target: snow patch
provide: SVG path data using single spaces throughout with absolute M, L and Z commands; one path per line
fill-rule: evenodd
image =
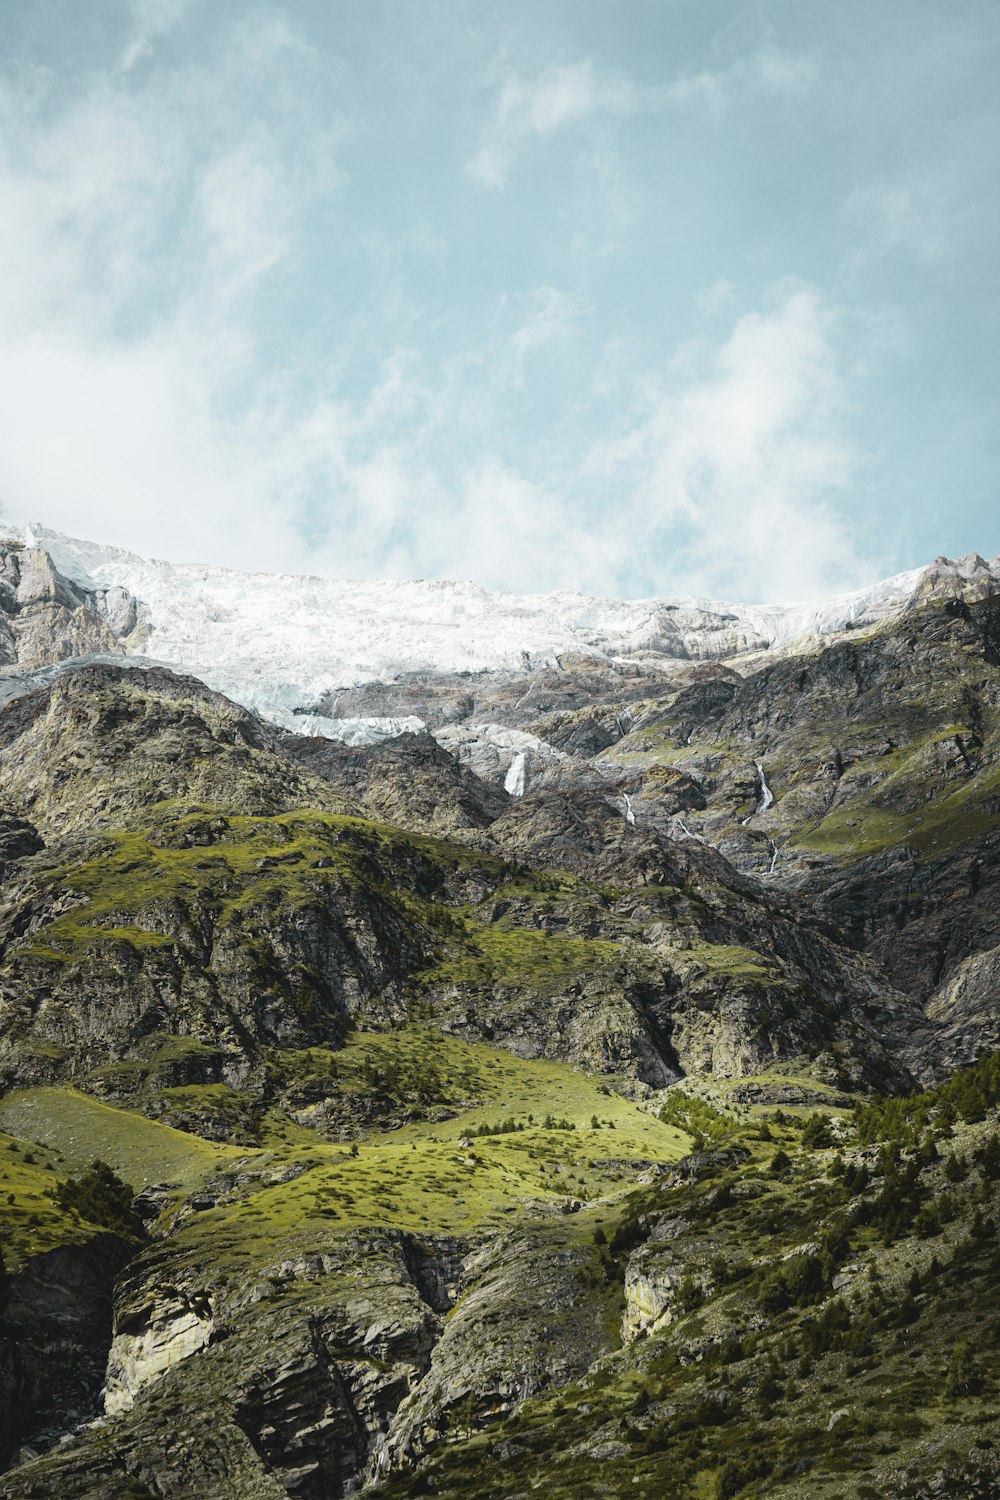
M 269 716 L 276 723 L 298 735 L 326 738 L 354 746 L 372 745 L 405 733 L 418 733 L 427 729 L 425 721 L 415 716 L 393 717 L 365 717 L 337 719 L 322 715 L 297 714 L 281 709 L 273 709 Z

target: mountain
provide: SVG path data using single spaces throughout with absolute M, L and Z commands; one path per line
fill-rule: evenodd
M 390 698 L 397 708 L 422 697 L 415 683 L 407 693 L 408 679 L 508 673 L 519 679 L 533 669 L 556 667 L 561 657 L 579 657 L 592 666 L 634 656 L 667 670 L 676 662 L 722 659 L 780 649 L 807 635 L 823 637 L 875 624 L 928 590 L 942 571 L 968 588 L 993 588 L 1000 558 L 990 565 L 975 557 L 900 574 L 875 586 L 819 604 L 779 606 L 731 605 L 705 599 L 622 601 L 570 593 L 528 596 L 490 592 L 468 581 L 362 582 L 236 572 L 221 568 L 146 560 L 123 550 L 71 539 L 37 524 L 0 533 L 25 560 L 47 556 L 61 577 L 59 602 L 84 598 L 128 654 L 139 652 L 192 674 L 246 706 L 285 724 L 289 714 L 311 713 L 336 722 L 321 729 L 340 738 L 336 723 L 352 716 L 338 711 L 338 696 L 372 682 L 399 684 Z M 107 649 L 107 632 L 94 630 L 94 649 Z M 378 697 L 369 697 L 367 707 L 386 706 Z
M 995 1323 L 1000 1017 L 1000 573 L 978 557 L 936 564 L 819 607 L 493 595 L 468 584 L 348 584 L 152 562 L 34 528 L 0 538 L 0 1151 L 8 1165 L 1 1199 L 0 1496 L 490 1495 L 993 1496 L 1000 1486 Z

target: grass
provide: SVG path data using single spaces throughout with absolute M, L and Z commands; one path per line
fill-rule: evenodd
M 17 1270 L 30 1258 L 69 1243 L 82 1243 L 96 1232 L 74 1215 L 59 1208 L 48 1195 L 65 1171 L 65 1166 L 58 1153 L 5 1131 L 0 1131 L 0 1250 L 8 1270 Z
M 712 944 L 696 941 L 683 948 L 682 954 L 707 970 L 710 974 L 748 980 L 767 985 L 780 984 L 783 977 L 775 961 L 763 957 L 757 951 L 734 945 Z
M 156 826 L 136 831 L 107 834 L 88 857 L 39 869 L 36 878 L 43 889 L 73 894 L 77 904 L 41 926 L 17 951 L 56 960 L 66 959 L 97 942 L 123 941 L 138 949 L 169 946 L 175 942 L 177 902 L 211 909 L 220 923 L 242 916 L 255 905 L 291 910 L 331 887 L 362 885 L 391 897 L 382 872 L 392 869 L 397 887 L 420 886 L 424 895 L 441 893 L 449 877 L 473 872 L 495 885 L 506 869 L 498 859 L 427 836 L 411 834 L 361 818 L 315 812 L 296 812 L 267 817 L 232 816 L 208 807 L 178 812 L 169 803 Z
M 621 961 L 619 944 L 607 940 L 558 935 L 545 931 L 489 925 L 466 920 L 461 940 L 450 944 L 439 962 L 417 975 L 417 981 L 427 988 L 456 984 L 484 985 L 493 982 L 516 985 L 525 983 L 546 988 L 562 985 L 568 979 L 607 970 Z
M 835 1263 L 853 1271 L 846 1285 L 762 1316 L 761 1289 L 831 1227 L 844 1223 L 850 1197 L 830 1175 L 836 1151 L 795 1149 L 795 1130 L 780 1136 L 794 1156 L 792 1172 L 780 1183 L 768 1174 L 765 1156 L 776 1148 L 747 1138 L 754 1158 L 700 1183 L 669 1189 L 655 1183 L 642 1191 L 619 1224 L 641 1226 L 665 1212 L 674 1232 L 646 1247 L 644 1266 L 654 1274 L 657 1258 L 710 1270 L 709 1291 L 697 1306 L 658 1324 L 648 1336 L 604 1357 L 581 1379 L 530 1401 L 474 1435 L 447 1431 L 417 1472 L 399 1470 L 384 1485 L 386 1500 L 431 1493 L 445 1500 L 483 1500 L 542 1492 L 551 1500 L 639 1494 L 650 1499 L 841 1500 L 931 1493 L 903 1479 L 907 1466 L 924 1484 L 940 1465 L 953 1476 L 933 1492 L 945 1495 L 987 1494 L 962 1480 L 962 1465 L 981 1463 L 999 1437 L 995 1397 L 1000 1377 L 995 1328 L 1000 1266 L 993 1230 L 965 1233 L 974 1205 L 996 1197 L 977 1173 L 956 1194 L 965 1196 L 956 1224 L 929 1242 L 907 1234 L 887 1246 L 867 1228 L 855 1228 Z M 964 1344 L 979 1386 L 970 1391 L 955 1386 L 953 1372 Z M 844 1317 L 824 1326 L 825 1315 L 839 1307 Z M 940 1179 L 941 1166 L 928 1163 L 930 1182 Z
M 97 1158 L 104 1161 L 138 1190 L 150 1185 L 169 1182 L 182 1191 L 191 1191 L 210 1175 L 244 1153 L 230 1147 L 217 1145 L 190 1134 L 149 1120 L 134 1112 L 111 1107 L 73 1089 L 53 1087 L 14 1091 L 0 1100 L 0 1127 L 62 1156 L 69 1171 L 79 1170 Z
M 1000 824 L 1000 761 L 942 795 L 932 783 L 930 798 L 910 810 L 898 811 L 878 805 L 892 795 L 901 780 L 909 789 L 918 783 L 905 765 L 872 788 L 870 795 L 834 808 L 819 824 L 796 833 L 790 842 L 797 848 L 811 848 L 828 854 L 857 856 L 874 854 L 907 843 L 921 856 L 935 857 L 955 852 Z
M 284 1081 L 332 1077 L 347 1092 L 362 1092 L 374 1071 L 425 1084 L 431 1073 L 437 1098 L 457 1111 L 451 1119 L 414 1121 L 390 1132 L 371 1132 L 357 1146 L 331 1145 L 296 1127 L 273 1128 L 264 1150 L 219 1145 L 63 1088 L 22 1090 L 0 1101 L 0 1125 L 62 1154 L 70 1171 L 100 1157 L 137 1188 L 166 1181 L 187 1194 L 236 1163 L 254 1179 L 246 1193 L 196 1215 L 176 1237 L 183 1255 L 235 1270 L 315 1249 L 341 1229 L 388 1224 L 420 1233 L 459 1233 L 506 1221 L 508 1213 L 553 1212 L 568 1200 L 586 1203 L 621 1194 L 643 1163 L 675 1161 L 690 1148 L 690 1136 L 610 1090 L 601 1079 L 559 1063 L 526 1061 L 477 1043 L 442 1036 L 428 1027 L 412 1026 L 399 1033 L 354 1035 L 339 1054 L 320 1049 L 277 1055 L 270 1066 Z M 290 1167 L 299 1174 L 289 1181 L 267 1182 Z M 180 1091 L 200 1101 L 206 1089 Z M 505 1125 L 504 1133 L 479 1134 Z M 214 1099 L 219 1086 L 205 1087 Z

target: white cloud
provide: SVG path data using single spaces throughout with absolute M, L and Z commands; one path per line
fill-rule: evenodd
M 622 519 L 649 549 L 675 556 L 669 587 L 689 594 L 723 590 L 728 597 L 811 598 L 854 585 L 868 573 L 833 504 L 850 482 L 861 459 L 848 433 L 846 375 L 838 335 L 839 314 L 811 288 L 797 285 L 781 288 L 770 310 L 742 316 L 720 348 L 686 352 L 680 369 L 647 384 L 639 396 L 640 416 L 612 440 L 595 445 L 586 461 L 587 472 L 628 495 Z
M 949 200 L 951 196 L 940 181 L 912 180 L 867 186 L 852 193 L 844 204 L 843 215 L 855 232 L 855 243 L 846 259 L 848 270 L 859 270 L 870 261 L 899 250 L 929 264 L 941 263 L 953 256 L 965 228 L 962 208 Z
M 288 255 L 293 243 L 296 214 L 295 197 L 276 143 L 267 128 L 257 123 L 240 139 L 227 146 L 207 163 L 197 187 L 196 199 L 210 254 L 225 283 L 238 287 L 255 281 Z
M 129 10 L 132 19 L 133 31 L 121 54 L 118 65 L 121 72 L 128 73 L 137 63 L 152 55 L 154 41 L 174 28 L 192 8 L 193 0 L 129 0 Z
M 720 118 L 731 107 L 754 97 L 771 96 L 788 99 L 802 98 L 818 78 L 818 66 L 813 55 L 789 52 L 768 41 L 723 69 L 707 69 L 680 77 L 666 88 L 666 98 L 678 108 L 701 107 L 714 118 Z
M 590 60 L 553 65 L 530 79 L 507 68 L 499 85 L 477 150 L 466 163 L 466 171 L 480 188 L 494 190 L 505 188 L 518 159 L 532 143 L 571 127 L 670 106 L 680 109 L 699 107 L 718 120 L 734 105 L 759 97 L 800 98 L 812 87 L 819 73 L 814 56 L 787 51 L 768 40 L 722 69 L 704 69 L 659 85 L 639 86 L 621 74 L 598 70 Z M 633 212 L 615 157 L 609 154 L 607 142 L 593 142 L 586 157 L 588 169 L 607 180 L 612 175 L 619 180 L 610 201 L 615 215 L 628 222 Z
M 849 480 L 856 457 L 844 434 L 845 380 L 835 313 L 807 288 L 784 288 L 769 310 L 741 319 L 716 348 L 698 347 L 635 384 L 630 419 L 581 466 L 573 434 L 549 434 L 519 466 L 504 454 L 504 427 L 528 409 L 537 368 L 566 348 L 590 306 L 572 291 L 546 284 L 505 299 L 481 343 L 430 368 L 413 348 L 391 348 L 351 400 L 339 385 L 343 351 L 332 349 L 328 367 L 264 340 L 258 314 L 272 288 L 287 289 L 315 203 L 328 212 L 339 181 L 336 132 L 312 119 L 313 99 L 297 86 L 310 55 L 287 30 L 243 18 L 231 47 L 183 68 L 109 66 L 66 102 L 34 77 L 0 87 L 0 497 L 12 515 L 159 555 L 247 566 L 365 576 L 472 576 L 500 586 L 643 592 L 726 586 L 745 594 L 824 592 L 855 561 L 827 506 Z M 638 108 L 632 86 L 581 64 L 506 83 L 479 163 L 483 185 L 503 181 L 525 144 L 599 116 Z M 634 349 L 611 340 L 582 400 L 627 402 Z M 706 294 L 705 311 L 728 317 L 732 289 L 720 282 Z M 247 68 L 267 94 L 259 109 L 245 109 L 246 77 Z M 401 271 L 387 248 L 377 286 L 391 291 Z M 425 256 L 446 258 L 433 233 L 422 230 Z M 653 573 L 658 552 L 677 559 L 670 573 Z M 400 280 L 392 305 L 407 313 L 406 284 Z
M 508 358 L 503 363 L 503 379 L 518 387 L 524 387 L 526 362 L 531 354 L 549 345 L 563 341 L 569 336 L 585 310 L 580 299 L 572 294 L 550 286 L 544 286 L 535 290 L 528 298 L 516 299 L 521 303 L 528 302 L 524 317 L 508 339 Z M 505 298 L 504 303 L 514 300 Z
M 551 66 L 531 80 L 509 71 L 500 87 L 477 152 L 466 164 L 467 172 L 482 189 L 503 188 L 520 153 L 532 139 L 544 138 L 595 115 L 625 115 L 637 106 L 637 92 L 631 83 L 620 75 L 598 72 L 589 61 Z
M 730 309 L 734 301 L 735 287 L 730 279 L 722 277 L 716 280 L 697 294 L 696 303 L 699 311 L 703 317 L 710 319 Z
M 456 496 L 448 505 L 435 507 L 422 518 L 421 545 L 433 562 L 435 576 L 470 578 L 487 585 L 543 592 L 559 587 L 579 589 L 608 587 L 627 560 L 627 538 L 619 538 L 609 525 L 584 526 L 569 496 L 528 478 L 495 459 L 487 459 L 469 469 Z
M 333 193 L 339 180 L 330 127 L 308 130 L 310 103 L 283 78 L 281 49 L 290 47 L 265 19 L 263 41 L 244 18 L 222 55 L 179 67 L 124 70 L 117 64 L 90 75 L 85 88 L 63 99 L 44 76 L 0 80 L 0 222 L 0 501 L 19 520 L 34 516 L 70 532 L 86 531 L 162 555 L 195 555 L 259 565 L 265 555 L 302 566 L 303 546 L 294 528 L 296 510 L 317 478 L 331 486 L 342 472 L 348 417 L 322 390 L 293 406 L 279 370 L 262 376 L 253 307 L 272 276 L 293 266 L 305 216 L 319 196 Z M 183 17 L 185 4 L 147 1 L 132 6 L 134 36 L 159 37 Z M 265 40 L 269 65 L 266 109 L 245 110 L 246 72 L 256 69 Z

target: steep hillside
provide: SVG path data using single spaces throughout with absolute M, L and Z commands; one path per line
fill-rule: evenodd
M 996 1245 L 1000 1110 L 997 893 L 1000 601 L 994 569 L 971 558 L 812 615 L 813 636 L 789 639 L 805 617 L 648 607 L 644 637 L 625 605 L 583 619 L 580 600 L 536 601 L 527 628 L 572 630 L 576 649 L 534 660 L 503 649 L 481 673 L 446 659 L 368 680 L 336 681 L 267 718 L 195 677 L 136 655 L 168 639 L 163 602 L 177 585 L 176 640 L 198 620 L 197 651 L 220 638 L 204 600 L 239 578 L 144 564 L 127 592 L 110 579 L 122 556 L 7 541 L 4 558 L 0 755 L 0 1496 L 130 1497 L 511 1497 L 988 1497 L 997 1493 Z M 446 624 L 432 612 L 422 651 Z

